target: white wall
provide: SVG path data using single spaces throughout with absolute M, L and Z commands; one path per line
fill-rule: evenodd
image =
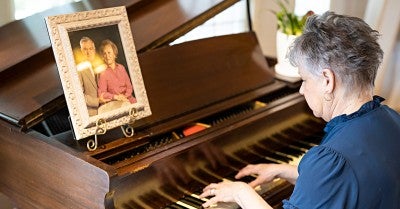
M 14 12 L 14 7 L 13 0 L 2 0 L 2 2 L 0 8 L 0 26 L 4 25 L 4 24 L 8 23 L 13 20 L 14 16 L 13 10 Z
M 252 0 L 251 2 L 253 14 L 252 15 L 253 29 L 256 33 L 262 50 L 265 56 L 270 57 L 276 57 L 276 35 L 277 23 L 276 16 L 271 11 L 280 11 L 279 6 L 277 5 L 275 0 Z M 289 9 L 293 10 L 294 6 L 294 0 L 290 0 L 291 7 Z

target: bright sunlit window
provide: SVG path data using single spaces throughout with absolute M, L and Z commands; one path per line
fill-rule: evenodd
M 217 15 L 203 24 L 197 27 L 188 33 L 176 40 L 170 44 L 176 44 L 192 40 L 223 35 L 239 33 L 244 32 L 249 30 L 248 22 L 247 18 L 246 1 L 242 0 Z
M 72 2 L 76 2 L 81 0 L 36 0 L 32 1 L 22 0 L 14 0 L 14 6 L 15 10 L 14 17 L 17 20 L 22 19 L 28 16 L 30 16 L 36 13 L 41 12 L 50 8 L 63 5 Z

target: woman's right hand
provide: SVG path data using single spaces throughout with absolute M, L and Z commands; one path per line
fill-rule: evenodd
M 297 167 L 297 166 L 290 165 L 286 164 L 258 164 L 254 165 L 250 164 L 245 167 L 238 172 L 234 178 L 239 179 L 245 176 L 253 175 L 257 176 L 255 177 L 257 178 L 248 184 L 254 188 L 263 183 L 266 183 L 271 181 L 275 179 L 276 178 L 282 178 L 292 183 L 293 185 L 296 181 L 298 176 Z

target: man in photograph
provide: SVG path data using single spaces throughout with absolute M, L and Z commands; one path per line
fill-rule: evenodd
M 88 37 L 82 37 L 80 40 L 80 49 L 83 57 L 83 61 L 78 64 L 77 67 L 79 77 L 82 87 L 85 100 L 88 110 L 89 116 L 93 116 L 98 114 L 98 108 L 100 104 L 106 102 L 102 100 L 102 99 L 98 97 L 98 93 L 97 76 L 95 59 L 96 57 L 96 49 L 93 40 Z

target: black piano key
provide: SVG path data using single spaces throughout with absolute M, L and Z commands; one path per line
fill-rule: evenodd
M 297 157 L 303 154 L 305 151 L 302 149 L 292 145 L 285 142 L 279 141 L 273 138 L 269 137 L 259 141 L 259 144 L 267 148 L 283 153 L 287 155 Z
M 289 182 L 286 181 L 282 181 L 272 188 L 262 194 L 261 193 L 262 198 L 266 200 L 270 200 L 272 197 L 276 195 L 283 190 L 285 189 L 283 188 L 288 188 L 292 186 Z
M 295 139 L 288 137 L 280 133 L 276 133 L 271 136 L 277 139 L 277 140 L 286 142 L 292 145 L 302 148 L 306 150 L 307 150 L 314 146 L 308 143 L 303 141 L 299 141 Z
M 303 131 L 294 129 L 295 128 L 288 128 L 282 131 L 282 133 L 283 133 L 289 137 L 291 138 L 295 138 L 299 140 L 302 140 L 310 134 Z
M 152 190 L 152 191 L 148 193 L 149 197 L 152 199 L 156 199 L 165 206 L 170 204 L 174 202 L 173 201 L 167 198 L 161 194 L 154 190 Z
M 290 184 L 286 184 L 288 185 L 281 186 L 277 188 L 277 191 L 268 198 L 267 199 L 267 200 L 270 205 L 274 205 L 274 207 L 281 205 L 283 199 L 288 199 L 292 193 L 294 188 L 294 186 Z
M 167 184 L 166 185 L 162 185 L 160 188 L 160 190 L 167 194 L 174 199 L 180 199 L 184 197 L 186 195 L 184 191 L 182 191 L 178 188 L 173 186 L 174 185 Z
M 229 166 L 230 166 L 238 170 L 239 170 L 245 167 L 247 164 L 238 160 L 231 156 L 227 155 L 226 156 L 225 158 L 227 159 Z
M 318 135 L 323 136 L 324 134 L 323 127 L 324 129 L 325 123 L 322 123 L 311 120 L 307 120 L 302 123 L 295 124 L 293 127 L 301 131 L 310 135 Z
M 238 171 L 236 172 L 235 174 L 230 174 L 234 176 L 231 178 L 235 178 L 234 177 L 239 170 L 240 170 L 248 165 L 247 164 L 238 160 L 231 156 L 227 155 L 225 157 L 227 160 L 228 161 L 228 165 Z M 248 183 L 254 180 L 256 178 L 254 177 L 250 176 L 247 176 L 243 177 L 239 180 Z
M 204 202 L 205 203 L 206 202 L 202 200 L 191 196 L 185 196 L 184 199 L 185 199 L 192 202 L 197 204 L 201 206 Z
M 207 186 L 207 184 L 197 180 L 198 179 L 190 178 L 189 181 L 185 182 L 180 181 L 176 182 L 179 187 L 185 190 L 189 193 L 194 194 L 201 194 L 203 189 L 203 188 Z
M 221 179 L 225 178 L 231 180 L 232 180 L 231 177 L 236 171 L 230 167 L 224 166 L 219 165 L 219 166 L 214 168 L 211 166 L 206 166 L 207 171 L 211 172 L 215 175 L 219 176 Z
M 285 143 L 277 141 L 277 140 L 270 137 L 266 137 L 258 142 L 257 144 L 261 145 L 261 146 L 266 148 L 269 149 L 286 154 L 287 155 L 296 156 L 296 157 L 302 154 L 302 152 L 299 153 L 301 154 L 296 155 L 298 154 L 291 155 L 291 153 L 297 153 L 293 150 L 290 149 L 296 149 L 297 151 L 301 151 L 301 149 L 299 148 L 294 148 Z
M 315 146 L 319 144 L 320 144 L 321 141 L 323 137 L 315 135 L 310 135 L 305 137 L 301 140 L 305 141 L 309 142 L 309 143 L 314 145 Z
M 246 182 L 244 183 L 249 183 L 255 180 L 256 178 L 252 176 L 245 176 L 237 180 L 239 181 Z
M 311 142 L 315 144 L 319 144 L 320 143 L 322 139 L 325 134 L 324 132 L 318 129 L 314 130 L 309 130 L 312 129 L 304 125 L 300 124 L 295 124 L 297 125 L 294 125 L 293 129 L 297 131 L 301 131 L 302 132 L 307 133 L 307 135 L 304 140 L 310 141 Z
M 191 201 L 187 199 L 183 198 L 184 199 L 180 199 L 179 202 L 182 203 L 183 203 L 192 207 L 198 209 L 202 208 L 202 204 L 199 204 Z M 179 204 L 178 202 L 177 204 Z
M 283 155 L 280 155 L 275 152 L 274 152 L 267 148 L 259 146 L 260 145 L 254 144 L 249 147 L 256 152 L 258 154 L 262 155 L 266 157 L 272 158 L 282 162 L 283 163 L 287 163 L 293 160 L 294 159 Z
M 161 209 L 165 207 L 167 205 L 164 205 L 160 202 L 158 200 L 154 200 L 147 194 L 142 194 L 144 195 L 140 195 L 139 198 L 143 203 L 151 207 L 152 208 L 157 209 Z
M 143 195 L 146 196 L 147 200 L 147 201 L 144 203 L 149 204 L 149 201 L 154 202 L 157 206 L 159 208 L 164 208 L 164 207 L 172 205 L 174 202 L 168 199 L 157 192 L 158 191 L 153 190 Z
M 245 149 L 241 149 L 234 152 L 235 157 L 236 156 L 240 159 L 250 164 L 270 163 L 276 163 L 276 162 L 266 159 L 260 156 Z
M 187 205 L 194 208 L 198 208 L 198 205 L 184 201 L 181 199 L 168 198 L 162 194 L 158 193 L 158 192 L 154 190 L 150 192 L 149 195 L 151 195 L 151 198 L 156 199 L 158 199 L 156 200 L 162 203 L 160 204 L 166 205 L 163 207 L 170 207 L 178 209 L 185 209 L 189 208 Z
M 174 202 L 180 201 L 185 203 L 191 206 L 196 208 L 201 207 L 201 205 L 205 202 L 201 200 L 193 197 L 187 192 L 183 191 L 179 188 L 169 184 L 166 184 L 160 187 L 161 191 L 162 191 L 174 200 L 176 201 Z
M 187 208 L 182 206 L 175 203 L 172 204 L 167 206 L 166 208 L 179 209 L 187 209 Z
M 193 174 L 200 179 L 208 183 L 208 184 L 213 183 L 217 183 L 222 181 L 224 179 L 218 178 L 208 173 L 202 169 L 198 169 L 194 171 Z
M 211 172 L 215 173 L 215 174 L 220 176 L 223 178 L 233 181 L 242 181 L 246 183 L 249 183 L 255 179 L 255 177 L 249 176 L 242 177 L 241 179 L 236 179 L 235 177 L 239 170 L 228 166 L 220 165 L 216 168 L 213 168 L 210 166 L 205 167 Z
M 314 132 L 317 131 L 323 130 L 323 129 L 325 126 L 326 125 L 325 122 L 313 120 L 309 118 L 305 120 L 303 124 L 307 124 L 310 128 L 311 126 Z M 311 130 L 310 133 L 312 133 Z
M 284 134 L 291 138 L 297 138 L 298 140 L 306 142 L 315 146 L 320 143 L 320 142 L 322 138 L 321 136 L 318 136 L 310 133 L 302 132 L 293 128 L 288 128 L 283 131 Z
M 234 169 L 231 167 L 223 165 L 218 165 L 218 166 L 214 168 L 210 165 L 207 165 L 206 168 L 216 174 L 221 175 L 219 176 L 224 176 L 228 175 L 232 173 L 236 173 L 237 171 L 238 170 Z

